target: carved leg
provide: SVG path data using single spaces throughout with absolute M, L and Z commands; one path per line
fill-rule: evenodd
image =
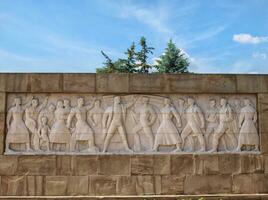
M 121 127 L 118 127 L 118 131 L 120 135 L 126 150 L 130 152 L 131 153 L 132 153 L 134 152 L 130 149 L 128 144 L 125 130 L 123 126 L 119 126 Z
M 153 149 L 153 144 L 154 146 L 153 142 L 154 144 L 154 139 L 152 131 L 150 127 L 143 127 L 144 132 L 145 134 L 149 139 L 150 150 L 151 149 Z
M 204 138 L 202 134 L 198 134 L 198 139 L 201 147 L 202 148 L 198 151 L 203 152 L 205 151 L 205 142 Z
M 190 135 L 192 131 L 191 127 L 187 124 L 185 128 L 183 130 L 181 134 L 182 144 L 181 148 L 184 149 L 185 141 L 186 138 Z M 193 143 L 192 144 L 193 146 Z

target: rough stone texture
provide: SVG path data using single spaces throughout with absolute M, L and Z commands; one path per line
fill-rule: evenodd
M 0 113 L 0 154 L 3 154 L 4 150 L 5 138 L 5 115 L 4 113 Z
M 16 175 L 18 164 L 18 156 L 8 156 L 0 155 L 0 176 L 3 176 Z
M 159 175 L 167 175 L 171 173 L 171 164 L 170 155 L 154 155 L 154 174 Z
M 73 175 L 73 161 L 74 157 L 70 156 L 57 156 L 56 159 L 56 175 Z
M 148 155 L 142 156 L 136 155 L 138 156 L 132 156 L 131 159 L 131 174 L 138 175 L 136 174 L 146 175 L 150 175 L 154 173 L 154 161 L 153 156 Z
M 237 83 L 237 92 L 240 93 L 258 93 L 256 92 L 260 91 L 259 84 L 259 80 L 260 80 L 258 75 L 250 75 L 242 74 L 240 75 L 236 75 Z
M 63 77 L 63 91 L 66 92 L 79 92 L 81 93 L 86 92 L 90 93 L 95 92 L 96 79 L 96 75 L 94 74 L 64 74 Z
M 68 177 L 64 176 L 46 176 L 45 181 L 45 195 L 50 196 L 63 196 L 67 194 L 68 182 Z
M 98 156 L 97 156 L 91 155 L 93 156 L 76 156 L 72 157 L 73 161 L 73 171 L 74 175 L 96 175 L 98 172 Z
M 258 94 L 258 111 L 259 127 L 259 133 L 262 134 L 268 134 L 268 94 Z
M 103 155 L 99 156 L 99 171 L 98 173 L 102 175 L 130 175 L 130 156 L 124 155 Z
M 31 88 L 30 82 L 30 78 L 31 74 L 10 73 L 5 73 L 7 74 L 0 73 L 0 91 L 3 92 L 30 92 Z
M 27 195 L 27 186 L 26 177 L 24 176 L 2 176 L 1 179 L 1 195 L 4 196 L 20 196 Z
M 182 175 L 182 176 L 186 174 L 192 174 L 193 172 L 193 168 L 194 164 L 193 155 L 189 155 L 185 154 L 186 155 L 171 155 L 171 174 L 174 175 Z
M 99 196 L 108 195 L 116 195 L 117 187 L 118 177 L 112 176 L 91 176 L 90 179 L 90 188 L 89 190 L 91 195 L 101 195 Z
M 264 169 L 263 164 L 263 157 L 260 155 L 240 155 L 240 173 L 263 173 Z
M 31 92 L 62 92 L 62 76 L 64 75 L 60 74 L 32 74 L 31 77 Z
M 239 154 L 222 154 L 218 156 L 219 168 L 219 173 L 222 174 L 234 174 L 239 173 L 240 169 L 240 158 Z
M 195 165 L 194 172 L 196 174 L 218 174 L 219 172 L 219 162 L 218 155 L 195 155 L 194 157 L 195 161 Z
M 238 174 L 233 176 L 233 185 L 232 187 L 233 193 L 245 193 L 250 194 L 255 193 L 255 188 L 252 177 L 250 174 Z
M 44 195 L 44 184 L 43 186 L 44 181 L 44 177 L 42 176 L 28 176 L 26 177 L 27 185 L 27 195 L 32 196 L 39 196 Z
M 88 176 L 71 176 L 69 177 L 68 178 L 67 195 L 87 195 L 89 191 L 89 185 Z
M 187 176 L 184 185 L 184 193 L 187 194 L 201 194 L 230 193 L 232 189 L 232 181 L 230 176 L 228 175 L 194 175 L 192 176 Z
M 127 74 L 96 74 L 96 92 L 103 93 L 128 93 L 129 91 L 129 75 Z
M 20 175 L 55 175 L 56 173 L 56 157 L 54 156 L 19 156 L 18 159 L 18 169 L 17 173 Z
M 258 92 L 261 93 L 267 93 L 268 91 L 268 76 L 266 75 L 259 75 L 258 78 L 258 82 L 259 88 Z
M 2 92 L 0 92 L 0 113 L 5 113 L 6 111 L 6 93 Z
M 182 194 L 184 190 L 184 179 L 186 179 L 182 176 L 162 176 L 161 187 L 161 194 L 165 195 L 168 194 Z

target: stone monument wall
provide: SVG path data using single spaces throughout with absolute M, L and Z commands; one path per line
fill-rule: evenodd
M 0 74 L 0 196 L 74 196 L 78 195 L 89 196 L 185 195 L 216 194 L 253 194 L 268 193 L 268 76 L 262 75 L 171 74 L 167 75 L 119 74 Z

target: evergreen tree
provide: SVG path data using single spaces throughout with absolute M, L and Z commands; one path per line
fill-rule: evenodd
M 97 68 L 96 71 L 98 73 L 115 73 L 117 71 L 114 63 L 110 57 L 102 51 L 101 50 L 101 54 L 105 57 L 106 61 L 103 64 L 105 65 L 101 68 Z
M 136 54 L 136 58 L 137 62 L 136 63 L 139 69 L 138 70 L 139 73 L 149 73 L 149 71 L 152 67 L 153 66 L 147 63 L 148 55 L 149 54 L 153 54 L 154 47 L 148 47 L 147 44 L 146 39 L 145 37 L 141 37 L 140 42 L 141 50 Z
M 124 61 L 126 61 L 125 65 L 126 65 L 125 67 L 128 72 L 129 73 L 133 73 L 137 72 L 136 57 L 135 47 L 135 43 L 133 42 L 131 46 L 129 47 L 125 53 L 127 55 L 127 59 Z
M 155 61 L 157 62 L 156 66 L 155 66 L 159 73 L 187 73 L 189 64 L 190 64 L 188 60 L 179 48 L 176 47 L 175 43 L 172 42 L 172 40 L 170 40 L 167 45 L 167 46 L 163 55 L 161 55 L 159 59 Z

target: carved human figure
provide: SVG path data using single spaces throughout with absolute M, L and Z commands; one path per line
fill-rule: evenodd
M 51 149 L 54 149 L 54 146 L 52 145 L 56 144 L 56 147 L 58 147 L 58 144 L 65 144 L 65 148 L 67 152 L 70 148 L 70 138 L 71 134 L 65 123 L 65 116 L 66 112 L 62 100 L 58 100 L 57 102 L 57 106 L 55 112 L 55 121 L 51 128 L 51 134 L 49 135 L 49 139 L 51 143 Z M 57 149 L 58 151 L 58 148 L 56 148 Z
M 111 113 L 106 113 L 109 115 L 107 119 L 109 120 L 110 117 L 111 122 L 105 124 L 109 124 L 109 127 L 104 126 L 104 132 L 106 128 L 108 128 L 104 143 L 103 152 L 106 152 L 112 138 L 117 131 L 119 132 L 120 136 L 125 147 L 125 150 L 129 152 L 133 152 L 129 147 L 127 139 L 125 126 L 126 116 L 127 109 L 134 105 L 134 103 L 137 101 L 133 100 L 132 101 L 132 102 L 125 105 L 121 102 L 121 100 L 120 96 L 115 96 L 114 99 Z
M 33 98 L 31 101 L 31 103 L 25 110 L 25 122 L 26 126 L 29 130 L 31 134 L 32 143 L 34 151 L 35 150 L 40 150 L 39 139 L 37 123 L 39 113 L 46 105 L 48 101 L 48 97 L 47 96 L 41 105 L 39 105 L 38 100 L 37 98 Z
M 71 126 L 71 122 L 74 117 L 76 118 L 75 128 L 73 133 L 74 135 L 75 136 L 71 138 L 75 141 L 71 141 L 71 151 L 75 151 L 76 150 L 75 148 L 77 141 L 88 141 L 88 151 L 91 152 L 97 152 L 98 148 L 95 146 L 94 137 L 93 131 L 87 122 L 87 111 L 91 109 L 94 105 L 94 103 L 90 105 L 85 106 L 84 103 L 84 99 L 82 98 L 78 98 L 77 101 L 77 106 L 74 108 L 72 108 L 67 120 L 67 127 L 70 128 Z
M 102 120 L 102 116 L 104 112 L 104 110 L 101 106 L 101 101 L 99 99 L 94 102 L 94 106 L 90 111 L 89 116 L 89 120 L 94 127 L 95 127 L 99 126 L 99 128 L 102 128 L 98 125 L 101 125 Z
M 187 109 L 186 110 L 186 117 L 187 123 L 181 134 L 182 142 L 182 147 L 184 147 L 185 139 L 190 136 L 197 137 L 201 147 L 199 151 L 205 151 L 205 142 L 202 129 L 206 128 L 205 127 L 205 122 L 204 117 L 201 110 L 196 104 L 194 99 L 190 97 L 187 100 L 188 105 L 189 105 Z
M 51 127 L 55 119 L 54 114 L 56 108 L 54 104 L 50 103 L 48 106 L 48 108 L 45 108 L 40 111 L 38 118 L 38 126 L 41 126 L 42 122 L 41 121 L 42 117 L 46 117 L 47 119 L 47 124 Z
M 217 107 L 216 106 L 216 100 L 214 99 L 210 99 L 209 102 L 209 107 L 206 112 L 205 117 L 207 124 L 207 126 L 205 134 L 206 146 L 208 150 L 211 146 L 211 141 L 216 130 L 218 126 L 219 122 L 219 111 Z
M 242 106 L 241 108 L 241 103 L 240 99 L 236 98 L 234 101 L 234 108 L 233 106 L 234 114 L 234 122 L 233 120 L 234 125 L 232 126 L 234 126 L 234 130 L 237 137 L 238 137 L 239 133 L 239 118 L 241 110 Z
M 185 104 L 185 100 L 181 98 L 179 98 L 178 101 L 178 106 L 177 110 L 180 116 L 181 120 L 181 127 L 178 128 L 180 132 L 182 131 L 186 124 L 186 115 L 185 117 L 186 111 Z
M 28 130 L 23 120 L 23 115 L 25 108 L 31 103 L 29 102 L 25 105 L 21 105 L 21 98 L 15 98 L 14 101 L 14 106 L 10 108 L 7 114 L 6 121 L 7 128 L 6 145 L 5 152 L 13 152 L 10 148 L 10 144 L 25 144 L 26 146 L 26 151 L 31 151 L 30 142 L 30 135 Z
M 181 120 L 179 115 L 177 111 L 169 98 L 165 98 L 164 101 L 164 106 L 161 110 L 161 117 L 162 115 L 161 123 L 158 129 L 155 137 L 155 141 L 153 149 L 154 151 L 158 151 L 159 146 L 161 145 L 165 146 L 176 145 L 175 153 L 177 151 L 181 151 L 181 139 L 177 129 L 173 121 L 174 117 L 179 127 L 181 126 Z
M 152 129 L 152 125 L 155 123 L 157 116 L 152 105 L 149 103 L 150 101 L 149 97 L 143 96 L 142 99 L 142 104 L 138 109 L 138 113 L 139 117 L 137 121 L 137 123 L 133 129 L 133 133 L 137 135 L 135 136 L 139 139 L 136 139 L 139 144 L 141 143 L 140 140 L 141 136 L 140 138 L 139 132 L 142 131 L 144 134 L 149 140 L 149 147 L 152 151 L 154 143 L 154 137 Z M 139 146 L 141 145 L 136 145 Z
M 38 132 L 40 139 L 40 146 L 41 146 L 45 145 L 46 147 L 46 151 L 50 151 L 49 135 L 51 131 L 50 128 L 47 123 L 48 122 L 48 118 L 46 116 L 42 116 L 44 117 L 41 117 L 41 124 L 39 128 L 38 127 Z
M 65 112 L 65 119 L 66 121 L 72 108 L 70 104 L 71 104 L 69 99 L 64 99 L 63 102 L 63 104 Z
M 241 151 L 241 148 L 244 146 L 254 146 L 254 150 L 257 151 L 259 150 L 259 138 L 257 130 L 255 125 L 257 121 L 257 114 L 255 109 L 251 104 L 250 100 L 248 99 L 244 99 L 244 103 L 245 105 L 241 110 L 239 118 L 239 127 L 241 128 L 240 131 L 239 135 L 237 151 Z
M 210 152 L 216 152 L 218 149 L 220 139 L 222 138 L 223 144 L 226 151 L 228 151 L 224 137 L 223 139 L 224 134 L 225 136 L 229 136 L 228 132 L 234 132 L 233 129 L 234 129 L 233 124 L 234 117 L 233 115 L 233 111 L 228 103 L 227 99 L 223 98 L 221 98 L 220 103 L 221 107 L 219 111 L 219 124 L 216 130 L 215 129 L 215 134 L 213 135 L 212 146 L 212 150 L 211 148 Z M 229 137 L 229 142 L 233 144 L 236 143 L 235 138 L 233 137 Z

